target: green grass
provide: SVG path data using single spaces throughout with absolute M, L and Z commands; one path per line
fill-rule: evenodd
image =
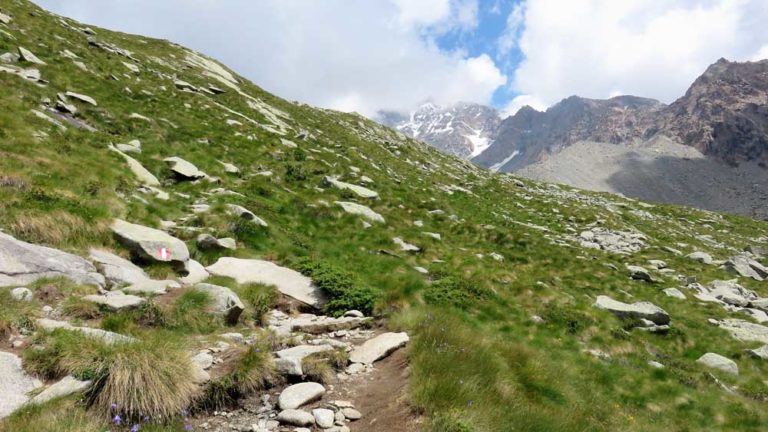
M 706 321 L 733 316 L 718 305 L 668 298 L 660 290 L 682 285 L 670 277 L 655 286 L 628 280 L 624 263 L 646 265 L 649 259 L 664 259 L 670 267 L 703 283 L 734 277 L 716 266 L 705 266 L 664 251 L 663 246 L 706 251 L 720 260 L 768 235 L 766 222 L 666 205 L 648 208 L 620 197 L 553 187 L 526 180 L 518 187 L 508 174 L 490 174 L 358 116 L 313 108 L 280 99 L 241 79 L 241 91 L 287 114 L 290 128 L 308 130 L 315 137 L 298 142 L 299 151 L 282 146 L 280 136 L 242 119 L 243 127 L 225 124 L 233 116 L 222 105 L 266 125 L 272 122 L 234 90 L 218 96 L 177 92 L 169 75 L 201 87 L 217 81 L 185 63 L 186 50 L 163 41 L 97 29 L 97 38 L 132 51 L 142 71 L 138 77 L 126 73 L 124 58 L 88 45 L 86 37 L 25 1 L 3 4 L 3 11 L 15 17 L 10 25 L 1 27 L 17 39 L 0 38 L 0 53 L 26 46 L 49 64 L 39 68 L 49 84 L 43 87 L 0 72 L 0 228 L 20 238 L 84 255 L 91 246 L 121 250 L 107 229 L 114 216 L 157 228 L 161 220 L 179 220 L 196 200 L 206 198 L 212 210 L 181 223 L 183 227 L 211 229 L 214 236 L 236 238 L 239 248 L 227 256 L 268 259 L 305 273 L 332 299 L 325 310 L 334 316 L 356 308 L 412 335 L 409 403 L 426 415 L 427 428 L 437 431 L 577 431 L 760 430 L 768 420 L 763 382 L 768 366 L 742 353 L 758 344 L 740 343 Z M 208 312 L 209 298 L 186 288 L 169 303 L 157 298 L 137 310 L 122 312 L 99 311 L 76 298 L 95 291 L 58 278 L 34 283 L 32 303 L 12 302 L 6 289 L 0 289 L 0 336 L 31 332 L 44 304 L 57 308 L 73 319 L 149 341 L 163 337 L 191 347 L 230 329 Z M 151 345 L 145 355 L 99 344 L 74 335 L 55 332 L 33 335 L 37 347 L 24 350 L 25 368 L 47 379 L 70 373 L 83 377 L 106 377 L 115 355 L 125 355 L 124 371 L 149 360 L 162 344 Z M 240 395 L 269 386 L 274 377 L 265 353 L 248 352 L 210 386 L 200 407 L 224 406 Z M 105 430 L 101 419 L 71 399 L 12 416 L 3 426 L 8 430 L 51 430 Z M 670 312 L 673 330 L 663 336 L 627 329 L 629 324 L 591 306 L 597 294 L 627 302 L 648 300 Z M 627 257 L 555 243 L 593 224 L 619 230 L 636 230 L 648 235 L 648 248 Z M 99 130 L 59 129 L 29 113 L 44 100 L 69 89 L 95 97 L 99 107 L 79 105 L 79 117 Z M 157 177 L 172 199 L 165 201 L 135 192 L 138 184 L 119 155 L 107 150 L 108 143 L 140 139 L 143 153 L 132 155 Z M 237 331 L 253 332 L 267 310 L 280 302 L 272 288 L 259 285 L 242 286 L 221 277 L 209 281 L 232 288 L 247 305 Z M 162 158 L 178 155 L 221 180 L 221 184 L 174 182 Z M 370 202 L 322 185 L 327 174 L 358 184 L 352 165 L 370 178 L 381 199 Z M 736 393 L 725 392 L 695 360 L 708 350 L 728 356 L 740 364 L 740 377 L 713 374 Z M 334 202 L 352 199 L 385 216 L 386 223 L 364 228 L 359 217 L 344 213 Z M 232 217 L 223 210 L 228 202 L 245 206 L 269 223 L 268 229 Z M 194 231 L 174 233 L 188 244 L 193 257 L 207 266 L 224 254 L 196 250 Z M 393 236 L 421 246 L 422 253 L 410 254 L 396 250 Z M 146 269 L 154 278 L 176 277 L 170 266 L 153 264 Z M 59 53 L 65 49 L 76 53 L 92 72 L 83 72 Z M 243 175 L 226 175 L 218 160 L 236 163 Z M 766 284 L 741 279 L 743 285 L 767 297 Z M 244 196 L 208 195 L 215 186 L 235 191 Z M 440 187 L 455 184 L 474 193 L 444 193 Z M 607 362 L 585 352 L 596 348 L 611 355 Z M 151 118 L 150 123 L 127 118 L 133 111 Z M 650 369 L 648 359 L 662 362 L 666 369 Z M 423 232 L 440 232 L 442 241 L 425 236 Z M 415 265 L 429 269 L 428 276 L 414 271 Z M 503 255 L 503 262 L 488 257 L 492 251 Z M 530 316 L 539 314 L 545 321 L 536 325 Z M 253 175 L 271 170 L 271 178 Z M 649 212 L 650 220 L 633 210 Z

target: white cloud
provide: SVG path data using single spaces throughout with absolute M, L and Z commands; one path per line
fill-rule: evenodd
M 495 90 L 506 82 L 506 78 L 487 55 L 468 57 L 460 52 L 445 52 L 436 47 L 433 37 L 447 31 L 463 31 L 477 26 L 477 0 L 380 0 L 360 1 L 338 0 L 230 0 L 226 2 L 209 0 L 34 0 L 44 7 L 79 20 L 108 28 L 169 39 L 217 58 L 267 90 L 285 98 L 299 100 L 320 106 L 372 115 L 383 109 L 407 112 L 429 98 L 441 104 L 460 100 L 487 103 Z
M 548 0 L 528 0 L 522 22 L 524 29 L 516 41 L 525 58 L 515 72 L 510 84 L 513 91 L 549 106 L 573 94 L 595 98 L 606 98 L 619 92 L 655 98 L 668 103 L 682 95 L 695 78 L 720 57 L 742 61 L 768 56 L 768 7 L 765 0 L 590 0 L 572 1 Z M 521 25 L 516 16 L 508 19 L 513 30 Z M 500 48 L 511 42 L 500 40 Z M 513 102 L 509 108 L 522 106 Z
M 529 106 L 539 111 L 543 111 L 547 108 L 546 104 L 536 98 L 534 95 L 519 95 L 513 98 L 505 107 L 500 110 L 500 115 L 503 119 L 508 116 L 513 115 L 521 108 L 525 106 Z

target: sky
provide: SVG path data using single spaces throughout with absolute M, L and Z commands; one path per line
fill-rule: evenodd
M 380 110 L 407 113 L 427 101 L 442 105 L 463 101 L 491 105 L 507 116 L 526 104 L 542 110 L 573 94 L 600 99 L 627 93 L 672 102 L 712 63 L 722 57 L 739 62 L 768 58 L 768 0 L 33 0 L 49 10 L 96 26 L 171 40 L 215 58 L 263 88 L 282 97 L 342 111 L 356 111 L 373 118 Z

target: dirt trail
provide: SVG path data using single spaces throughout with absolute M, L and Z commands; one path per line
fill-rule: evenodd
M 352 378 L 346 383 L 339 385 L 332 398 L 351 401 L 362 414 L 362 419 L 348 424 L 352 432 L 419 432 L 422 419 L 415 414 L 407 402 L 409 368 L 406 349 L 399 349 L 387 358 L 375 363 L 373 372 Z

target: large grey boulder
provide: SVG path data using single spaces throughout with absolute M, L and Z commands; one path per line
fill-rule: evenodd
M 732 257 L 722 265 L 726 270 L 740 275 L 744 277 L 749 277 L 758 281 L 763 281 L 768 275 L 768 268 L 746 255 L 738 255 Z
M 136 341 L 136 339 L 131 337 L 104 330 L 87 327 L 83 327 L 73 326 L 67 322 L 48 319 L 39 319 L 35 322 L 40 329 L 52 331 L 58 329 L 62 329 L 81 333 L 89 337 L 100 339 L 109 344 L 120 343 L 127 343 Z
M 753 357 L 765 360 L 768 360 L 768 345 L 764 345 L 760 347 L 753 349 L 747 349 L 746 352 Z
M 611 312 L 619 318 L 646 319 L 658 325 L 666 325 L 670 323 L 670 316 L 664 310 L 653 304 L 645 301 L 628 304 L 614 300 L 607 296 L 599 295 L 593 306 L 599 309 L 607 310 Z
M 81 381 L 71 376 L 67 376 L 56 383 L 50 386 L 29 400 L 28 404 L 42 404 L 54 399 L 68 396 L 85 391 L 90 385 L 92 381 Z
M 279 371 L 285 374 L 299 376 L 303 375 L 303 370 L 302 363 L 305 358 L 313 354 L 330 351 L 334 349 L 331 345 L 301 345 L 274 352 L 277 359 L 276 363 Z
M 231 238 L 225 238 L 219 239 L 209 234 L 203 233 L 198 236 L 196 240 L 197 247 L 203 250 L 219 250 L 223 249 L 236 250 L 236 241 Z
M 712 368 L 718 369 L 730 374 L 737 375 L 739 374 L 738 366 L 735 362 L 725 357 L 715 353 L 706 353 L 696 360 L 697 362 L 706 366 Z
M 326 390 L 322 384 L 311 382 L 306 382 L 292 385 L 283 390 L 279 396 L 278 401 L 279 407 L 284 410 L 298 408 L 308 403 L 316 400 L 322 397 Z
M 709 295 L 710 295 L 727 304 L 743 307 L 747 306 L 752 300 L 757 300 L 758 298 L 756 294 L 738 284 L 736 280 L 720 281 L 722 280 L 716 280 L 711 283 Z
M 285 409 L 278 414 L 276 418 L 280 423 L 295 426 L 311 426 L 315 423 L 314 416 L 310 413 L 302 410 L 294 409 Z
M 349 360 L 353 363 L 371 364 L 378 360 L 382 359 L 401 347 L 407 344 L 409 338 L 407 334 L 403 332 L 399 333 L 384 333 L 366 341 L 361 345 L 356 347 L 350 354 Z
M 7 234 L 0 232 L 0 287 L 29 285 L 39 279 L 46 278 L 64 277 L 80 284 L 104 286 L 105 282 L 104 278 L 90 262 L 78 256 L 47 247 L 35 245 L 21 241 Z
M 82 102 L 87 103 L 94 106 L 98 106 L 97 102 L 91 97 L 86 95 L 73 92 L 69 91 L 68 90 L 65 94 L 67 97 L 75 99 Z
M 234 324 L 238 321 L 239 317 L 244 310 L 245 306 L 236 294 L 230 288 L 204 283 L 200 283 L 194 286 L 195 290 L 206 292 L 211 297 L 212 301 L 213 313 L 222 316 L 228 324 Z
M 41 382 L 25 372 L 22 367 L 22 362 L 20 358 L 14 354 L 6 352 L 0 352 L 0 419 L 8 416 L 14 411 L 24 405 L 29 399 L 27 393 L 42 386 Z
M 243 259 L 227 257 L 222 257 L 214 264 L 206 268 L 209 273 L 218 276 L 223 276 L 235 279 L 238 284 L 259 283 L 269 285 L 275 285 L 281 293 L 313 307 L 320 308 L 326 303 L 326 299 L 319 288 L 314 285 L 311 279 L 293 270 L 279 266 L 271 262 L 257 259 Z
M 348 190 L 352 192 L 358 196 L 362 198 L 373 199 L 379 199 L 379 194 L 374 191 L 364 187 L 348 183 L 342 182 L 330 176 L 326 176 L 324 180 L 325 184 L 332 187 L 343 190 Z
M 205 280 L 209 277 L 209 274 L 203 265 L 196 260 L 190 259 L 187 266 L 188 270 L 188 274 L 185 276 L 179 279 L 183 284 L 188 285 L 193 285 L 201 282 Z
M 18 52 L 21 60 L 40 65 L 46 65 L 46 63 L 41 60 L 30 51 L 27 49 L 22 47 L 18 47 Z
M 208 177 L 205 173 L 201 171 L 193 164 L 179 157 L 170 157 L 163 160 L 169 167 L 172 172 L 179 178 L 187 180 L 193 180 Z
M 142 282 L 150 278 L 142 269 L 126 259 L 109 252 L 95 249 L 90 249 L 89 256 L 90 259 L 104 276 L 108 286 L 116 287 Z
M 116 219 L 111 226 L 111 228 L 117 240 L 130 249 L 132 253 L 141 258 L 156 261 L 173 263 L 181 267 L 185 268 L 189 258 L 189 252 L 185 243 L 178 239 L 162 231 L 144 226 L 130 223 L 119 219 Z
M 146 302 L 143 298 L 131 295 L 127 295 L 120 291 L 112 291 L 102 295 L 87 295 L 83 297 L 84 300 L 107 307 L 114 310 L 119 310 L 135 308 Z
M 629 272 L 631 278 L 635 280 L 639 280 L 647 282 L 655 282 L 655 280 L 648 270 L 640 266 L 628 265 L 626 267 Z
M 721 328 L 729 332 L 731 336 L 738 340 L 748 342 L 758 342 L 768 344 L 768 327 L 762 325 L 739 319 L 726 319 L 718 322 Z
M 360 216 L 372 222 L 385 223 L 384 217 L 380 214 L 374 211 L 370 208 L 366 206 L 357 203 L 341 201 L 336 201 L 336 204 L 342 207 L 343 210 L 348 213 Z

